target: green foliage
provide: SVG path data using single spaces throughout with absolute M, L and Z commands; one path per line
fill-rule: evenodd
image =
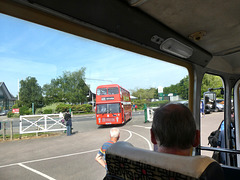
M 134 104 L 138 106 L 138 109 L 143 109 L 144 108 L 144 104 L 148 105 L 146 106 L 149 107 L 159 107 L 164 104 L 168 103 L 168 101 L 164 100 L 165 101 L 160 101 L 150 102 L 146 100 L 133 100 L 132 102 L 132 106 Z
M 35 112 L 35 114 L 43 114 L 43 109 L 41 108 L 37 108 Z
M 92 110 L 92 105 L 88 104 L 82 104 L 81 106 L 81 110 L 85 112 L 91 112 Z
M 22 107 L 24 104 L 22 101 L 19 100 L 16 100 L 15 104 L 11 107 L 15 109 L 16 108 Z
M 174 93 L 178 95 L 183 99 L 188 99 L 189 80 L 189 76 L 186 76 L 178 83 L 174 85 L 172 85 L 168 87 L 164 87 L 163 92 L 165 94 Z M 203 97 L 203 93 L 208 91 L 209 88 L 216 88 L 223 87 L 222 81 L 221 77 L 212 75 L 210 74 L 205 74 L 202 81 L 201 93 L 201 97 Z M 222 90 L 217 90 L 215 91 L 218 98 L 222 98 L 221 91 Z
M 163 89 L 163 93 L 166 94 L 173 93 L 178 95 L 183 99 L 188 99 L 189 82 L 189 77 L 188 75 L 181 80 L 180 81 L 180 82 L 174 85 L 172 85 L 168 87 L 164 87 Z
M 18 108 L 18 104 L 14 104 L 12 107 L 12 109 L 17 109 Z
M 25 106 L 29 108 L 32 107 L 32 103 L 34 103 L 34 107 L 37 108 L 37 107 L 41 107 L 43 99 L 41 86 L 39 86 L 35 77 L 27 77 L 26 80 L 21 80 L 20 82 L 21 86 L 19 94 L 20 100 L 23 106 Z
M 72 111 L 83 111 L 82 105 L 72 105 L 71 108 Z
M 57 132 L 42 132 L 38 133 L 37 134 L 35 133 L 19 134 L 15 133 L 17 134 L 13 134 L 13 138 L 14 140 L 19 139 L 23 139 L 27 138 L 27 139 L 36 137 L 36 136 L 40 137 L 40 136 L 44 137 L 48 136 L 52 136 L 61 135 L 61 133 Z M 7 139 L 5 140 L 10 140 L 10 137 L 12 137 L 8 134 L 6 134 L 5 138 Z M 0 140 L 3 139 L 3 135 L 1 133 L 0 136 Z
M 41 108 L 37 108 L 35 112 L 35 114 L 43 114 L 44 110 L 47 109 L 51 109 L 52 111 L 52 113 L 57 113 L 56 108 L 60 103 L 54 103 L 52 104 L 51 104 Z
M 63 103 L 59 104 L 56 108 L 56 111 L 59 112 L 65 112 L 71 108 L 71 105 L 69 104 L 61 104 Z
M 20 116 L 20 114 L 18 113 L 13 113 L 9 111 L 7 115 L 8 118 L 19 118 Z
M 10 111 L 8 111 L 7 116 L 9 118 L 13 117 L 14 115 L 15 114 Z
M 87 112 L 91 112 L 92 110 L 92 106 L 89 104 L 76 105 L 62 104 L 63 103 L 59 104 L 56 108 L 56 111 L 59 112 L 65 112 L 71 108 L 72 113 L 73 112 L 80 111 Z
M 18 113 L 14 113 L 13 118 L 19 118 L 20 116 L 20 114 Z
M 170 101 L 164 100 L 162 101 L 148 102 L 147 105 L 147 107 L 159 107 L 169 102 Z
M 135 90 L 131 90 L 132 93 L 131 94 L 139 99 L 155 99 L 153 98 L 157 99 L 158 97 L 158 92 L 157 88 L 143 89 L 142 88 Z
M 75 104 L 83 103 L 87 101 L 87 97 L 86 97 L 89 92 L 89 88 L 85 83 L 85 72 L 86 68 L 81 68 L 80 70 L 73 72 L 64 72 L 63 75 L 55 79 L 52 79 L 50 84 L 45 84 L 43 87 L 43 93 L 45 96 L 44 101 L 47 105 L 48 104 L 56 102 L 62 102 L 66 103 Z
M 52 114 L 53 110 L 52 112 L 52 109 L 44 109 L 43 112 L 43 114 Z
M 32 114 L 31 109 L 30 110 L 27 106 L 23 106 L 19 108 L 19 114 L 22 115 L 28 115 Z
M 222 80 L 220 76 L 217 76 L 209 74 L 205 74 L 202 81 L 201 93 L 201 97 L 203 97 L 203 93 L 208 91 L 209 88 L 218 88 L 223 87 L 223 85 Z M 223 95 L 221 95 L 221 90 L 217 90 L 213 91 L 216 92 L 216 96 L 219 98 L 222 98 Z

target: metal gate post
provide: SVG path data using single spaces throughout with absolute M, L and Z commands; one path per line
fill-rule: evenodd
M 22 117 L 20 115 L 20 119 L 19 130 L 20 132 L 18 133 L 22 134 Z
M 145 123 L 147 123 L 148 122 L 147 117 L 147 107 L 145 103 L 144 106 L 144 111 L 145 119 Z
M 6 138 L 6 122 L 3 122 L 3 139 L 5 142 Z
M 10 121 L 10 139 L 13 140 L 13 121 Z
M 47 115 L 44 115 L 45 123 L 44 129 L 47 130 Z

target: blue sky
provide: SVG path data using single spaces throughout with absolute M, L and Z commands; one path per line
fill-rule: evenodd
M 16 97 L 18 90 L 18 80 L 26 79 L 29 76 L 36 78 L 40 86 L 50 83 L 51 79 L 57 78 L 63 74 L 63 71 L 77 71 L 82 67 L 86 67 L 86 71 L 85 76 L 87 85 L 90 85 L 91 91 L 95 92 L 97 85 L 116 83 L 129 90 L 139 88 L 146 88 L 162 86 L 163 87 L 178 83 L 181 79 L 187 75 L 187 71 L 185 68 L 137 54 L 92 41 L 49 28 L 0 14 L 0 60 L 1 64 L 0 77 L 0 82 L 4 82 L 11 93 Z

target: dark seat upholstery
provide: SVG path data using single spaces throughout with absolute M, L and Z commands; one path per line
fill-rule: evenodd
M 106 153 L 106 159 L 108 168 L 108 172 L 105 179 L 109 180 L 113 179 L 130 180 L 152 180 L 156 179 L 167 180 L 203 180 L 222 179 L 224 178 L 222 169 L 220 165 L 210 157 L 202 156 L 181 156 L 155 152 L 133 147 L 130 143 L 126 142 L 117 142 L 108 149 Z

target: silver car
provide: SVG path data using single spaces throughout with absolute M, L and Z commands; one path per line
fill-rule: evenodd
M 224 111 L 224 104 L 218 103 L 216 103 L 216 107 L 215 112 L 219 112 Z
M 0 116 L 2 116 L 7 115 L 8 111 L 9 110 L 4 110 L 0 112 Z

